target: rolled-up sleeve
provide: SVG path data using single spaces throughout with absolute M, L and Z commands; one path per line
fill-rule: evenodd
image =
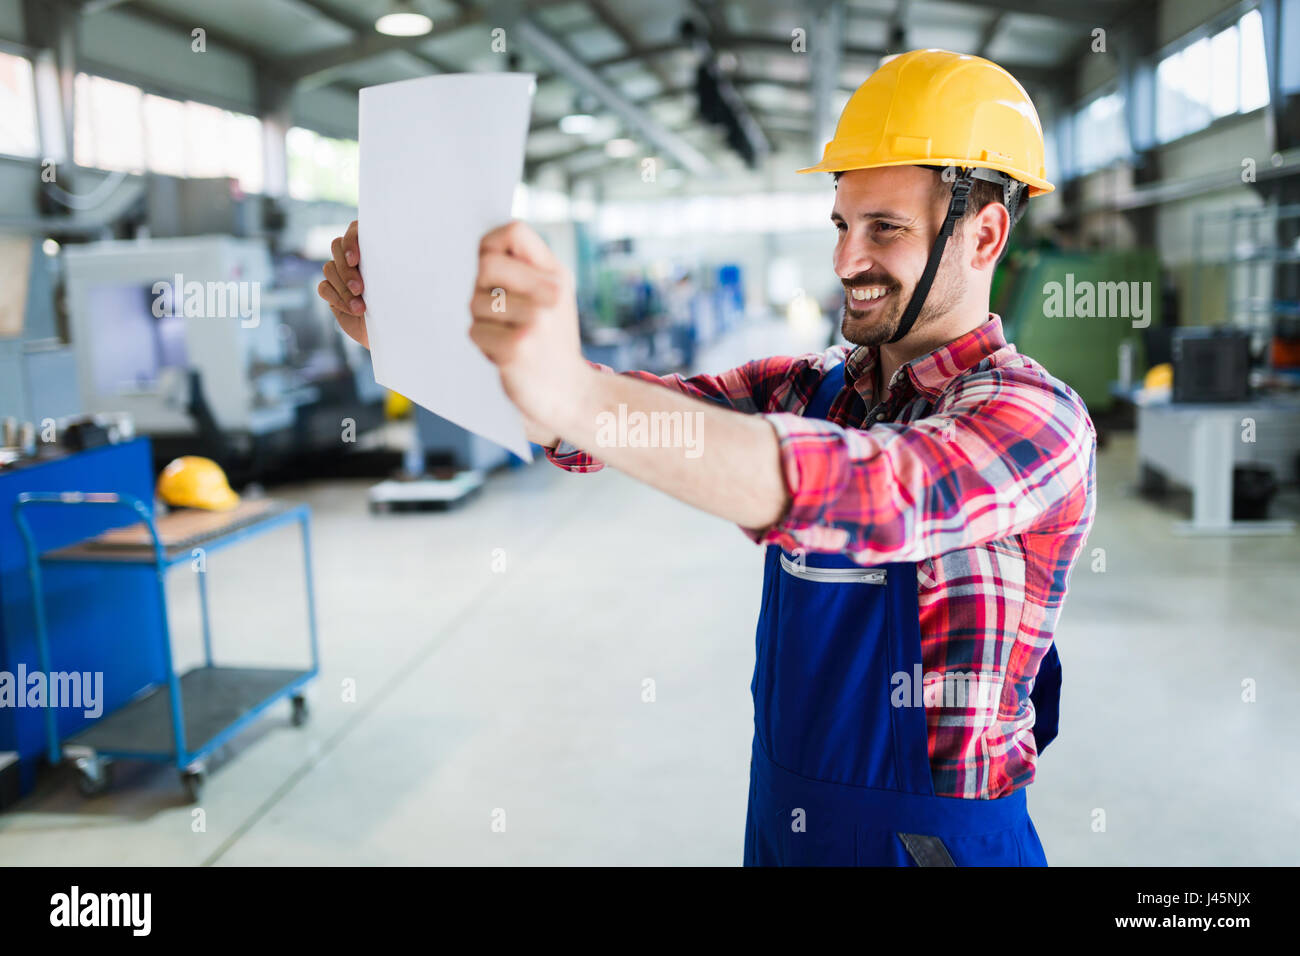
M 784 516 L 769 529 L 740 529 L 755 542 L 811 551 L 846 553 L 858 561 L 912 561 L 1030 531 L 1051 531 L 1074 526 L 1091 499 L 1087 492 L 1095 469 L 1095 432 L 1082 401 L 1068 387 L 1030 369 L 1011 368 L 977 373 L 959 382 L 936 404 L 934 413 L 909 423 L 880 423 L 858 430 L 785 412 L 765 415 L 779 437 L 781 466 L 790 499 Z
M 774 391 L 783 386 L 797 360 L 786 355 L 752 361 L 718 374 L 699 374 L 688 377 L 675 373 L 660 375 L 644 371 L 632 370 L 619 373 L 664 386 L 693 397 L 713 402 L 737 411 L 754 413 L 766 407 Z M 546 449 L 547 460 L 568 471 L 583 473 L 599 471 L 605 465 L 599 459 L 568 442 L 561 440 L 554 449 Z M 588 364 L 597 370 L 613 374 L 614 370 L 609 366 L 588 360 Z

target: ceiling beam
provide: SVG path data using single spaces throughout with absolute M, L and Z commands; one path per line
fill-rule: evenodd
M 358 40 L 312 53 L 285 59 L 284 70 L 297 81 L 309 83 L 321 76 L 327 76 L 341 68 L 392 52 L 403 52 L 424 59 L 432 64 L 432 60 L 421 54 L 416 43 L 430 40 L 430 35 L 415 38 L 385 35 L 371 29 L 363 33 L 345 23 L 333 21 L 358 33 Z M 447 22 L 435 22 L 435 28 L 439 34 L 450 33 L 483 20 L 480 12 L 461 13 Z M 455 72 L 445 61 L 439 61 L 445 68 L 439 72 Z
M 737 74 L 730 79 L 738 87 L 747 87 L 763 85 L 778 87 L 807 94 L 808 84 L 802 81 L 745 74 Z M 694 97 L 696 92 L 693 86 L 681 86 L 659 91 L 653 94 L 633 99 L 632 102 L 638 107 L 647 108 L 660 103 L 686 96 Z M 537 132 L 553 130 L 559 128 L 559 117 L 531 124 L 530 131 Z M 840 83 L 837 87 L 838 92 L 853 92 L 855 88 Z M 754 108 L 765 116 L 774 114 L 771 109 L 755 106 Z
M 810 115 L 807 111 L 795 110 L 765 109 L 760 107 L 757 111 L 767 123 L 773 124 L 773 129 L 781 134 L 799 135 L 801 149 L 806 142 L 811 130 Z M 531 158 L 525 162 L 529 175 L 542 166 L 565 162 L 583 154 L 604 151 L 604 142 L 586 142 L 577 146 Z M 685 133 L 699 128 L 693 119 L 669 128 L 678 133 Z M 543 127 L 533 126 L 531 130 L 536 131 Z M 557 125 L 552 123 L 545 126 Z
M 1055 19 L 1070 23 L 1094 25 L 1100 18 L 1114 15 L 1118 9 L 1118 0 L 1095 0 L 1090 4 L 1080 4 L 1065 0 L 962 0 L 962 6 L 986 8 L 997 12 L 1025 14 Z M 878 19 L 880 14 L 870 10 L 850 8 L 849 13 L 851 17 Z
M 441 73 L 461 72 L 460 68 L 424 53 L 420 48 L 430 40 L 485 22 L 490 12 L 487 8 L 480 9 L 468 0 L 452 0 L 459 10 L 458 14 L 448 20 L 434 19 L 434 34 L 410 37 L 396 37 L 379 34 L 368 20 L 343 11 L 320 0 L 284 0 L 311 10 L 331 22 L 349 29 L 362 38 L 360 42 L 349 42 L 289 60 L 285 71 L 300 81 L 312 82 L 317 73 L 328 72 L 390 52 L 405 52 L 423 60 Z M 571 0 L 529 0 L 529 8 L 533 11 L 566 3 Z M 537 79 L 539 83 L 553 78 L 553 74 L 539 73 Z
M 85 0 L 81 7 L 81 13 L 87 16 L 95 14 L 130 1 L 131 0 Z
M 557 39 L 533 20 L 525 16 L 515 22 L 513 30 L 532 54 L 575 85 L 578 89 L 593 96 L 618 117 L 632 130 L 638 132 L 649 145 L 668 154 L 686 170 L 697 175 L 713 175 L 717 169 L 710 160 L 677 134 L 661 124 L 601 77 Z
M 730 50 L 733 45 L 731 41 L 732 34 L 726 19 L 721 0 L 693 0 L 694 5 L 707 24 L 707 34 L 705 38 L 714 51 Z M 737 93 L 741 115 L 740 120 L 743 127 L 747 122 L 756 128 L 757 135 L 767 139 L 767 132 L 756 120 L 743 97 Z M 762 152 L 767 151 L 765 146 Z
M 999 64 L 1025 85 L 1048 85 L 1059 84 L 1062 74 L 1067 74 L 1074 69 L 1073 65 L 1057 67 L 1047 67 L 1003 61 Z M 733 43 L 739 47 L 745 46 L 777 52 L 791 53 L 788 38 L 754 34 L 743 34 L 733 36 Z M 888 53 L 883 49 L 863 46 L 845 45 L 842 50 L 844 61 L 863 61 L 873 70 L 881 57 Z M 1073 64 L 1075 60 L 1071 59 L 1067 63 Z M 800 57 L 804 54 L 792 54 Z
M 975 55 L 986 58 L 988 57 L 988 52 L 1007 16 L 1006 12 L 999 12 L 992 15 L 983 28 L 975 46 Z
M 907 35 L 907 27 L 909 0 L 896 0 L 895 8 L 888 24 L 886 36 L 886 43 L 891 52 L 898 53 L 904 52 L 910 48 Z
M 729 34 L 724 42 L 715 42 L 715 46 L 735 52 L 748 48 L 770 52 L 791 53 L 790 38 L 748 33 L 744 34 Z M 600 71 L 640 59 L 649 59 L 682 54 L 686 48 L 679 42 L 644 47 L 639 54 L 623 53 L 590 63 L 592 70 Z M 1043 84 L 1059 83 L 1061 73 L 1071 71 L 1073 66 L 1065 65 L 1057 68 L 1003 61 L 1001 65 L 1023 82 Z M 842 45 L 842 61 L 852 64 L 860 63 L 873 70 L 881 57 L 887 54 L 887 49 L 860 45 Z M 807 83 L 800 83 L 801 88 L 807 89 Z M 853 8 L 848 7 L 845 12 L 851 12 Z M 544 79 L 539 75 L 539 84 Z
M 295 0 L 298 4 L 310 8 L 326 19 L 350 30 L 359 37 L 368 39 L 371 35 L 380 36 L 375 30 L 373 22 L 365 17 L 350 11 L 347 12 L 318 0 Z M 444 60 L 431 56 L 418 48 L 419 44 L 426 41 L 431 37 L 425 36 L 401 39 L 410 41 L 408 45 L 396 44 L 393 48 L 400 48 L 433 68 L 439 73 L 458 72 L 458 68 Z M 369 53 L 359 58 L 366 58 L 377 54 Z M 334 63 L 333 66 L 340 66 L 344 63 Z M 342 48 L 334 48 L 338 52 Z
M 607 0 L 587 0 L 588 5 L 605 27 L 615 34 L 626 48 L 627 52 L 644 62 L 645 66 L 655 77 L 663 90 L 673 86 L 672 80 L 658 58 L 650 58 L 646 56 L 646 50 L 635 35 L 614 11 Z
M 257 75 L 259 87 L 268 82 L 273 85 L 292 84 L 293 80 L 284 73 L 281 63 L 268 58 L 259 50 L 251 46 L 241 37 L 219 30 L 204 26 L 208 42 L 244 57 L 249 61 Z M 126 15 L 168 29 L 175 30 L 188 36 L 196 25 L 194 21 L 182 18 L 157 5 L 157 0 L 133 0 L 129 9 L 122 12 Z M 358 88 L 355 84 L 329 82 L 325 87 L 353 95 L 357 94 Z M 147 80 L 142 76 L 136 76 L 133 80 L 137 85 L 146 84 Z M 159 89 L 160 93 L 166 95 L 167 91 Z
M 530 176 L 542 167 L 558 164 L 563 165 L 580 156 L 603 151 L 603 144 L 585 144 L 576 148 L 548 154 L 528 160 L 525 162 L 526 174 Z M 611 158 L 599 168 L 606 168 L 623 164 L 636 164 L 648 156 L 639 154 L 631 157 Z M 690 121 L 668 129 L 675 134 L 679 135 L 695 128 L 694 122 Z
M 814 153 L 823 149 L 826 142 L 831 139 L 836 123 L 833 113 L 833 96 L 839 82 L 845 20 L 843 0 L 822 0 L 815 9 L 812 18 L 811 55 L 809 92 L 812 98 L 811 148 Z M 907 1 L 900 0 L 900 5 Z

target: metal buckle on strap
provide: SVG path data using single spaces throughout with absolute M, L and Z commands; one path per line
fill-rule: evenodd
M 783 552 L 780 557 L 780 564 L 784 571 L 798 578 L 823 583 L 860 583 L 883 585 L 887 583 L 887 569 L 858 567 L 846 568 L 826 568 L 814 567 L 792 561 Z
M 952 185 L 952 197 L 947 214 L 939 235 L 946 236 L 952 235 L 956 223 L 965 214 L 968 202 L 969 194 L 973 186 L 974 178 L 970 172 L 962 172 L 954 181 Z

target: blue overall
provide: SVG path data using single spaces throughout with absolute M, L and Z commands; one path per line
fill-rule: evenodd
M 867 569 L 840 555 L 810 553 L 796 555 L 771 544 L 767 549 L 753 684 L 755 723 L 744 857 L 744 865 L 1046 865 L 1046 857 L 1027 811 L 1025 787 L 996 800 L 936 797 L 932 784 L 925 708 L 918 703 L 919 688 L 897 691 L 893 676 L 922 674 L 916 564 L 895 562 Z M 1061 669 L 1053 646 L 1043 663 L 1030 698 L 1036 710 L 1035 741 L 1039 754 L 1056 734 Z M 844 382 L 842 363 L 829 370 L 804 415 L 823 419 Z M 890 703 L 895 694 L 905 697 L 906 707 Z

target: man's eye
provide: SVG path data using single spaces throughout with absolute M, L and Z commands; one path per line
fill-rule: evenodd
M 834 223 L 835 227 L 837 231 L 842 232 L 846 231 L 847 227 L 843 221 Z
M 899 225 L 885 222 L 879 222 L 877 225 L 877 230 L 884 232 L 896 231 L 901 228 Z

